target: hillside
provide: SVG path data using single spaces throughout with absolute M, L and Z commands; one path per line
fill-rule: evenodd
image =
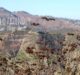
M 67 19 L 59 18 L 48 16 L 38 16 L 30 14 L 25 11 L 19 11 L 11 12 L 7 10 L 6 9 L 1 7 L 0 10 L 0 31 L 10 31 L 21 30 L 25 30 L 28 26 L 32 25 L 37 24 L 44 28 L 48 31 L 58 30 L 56 29 L 60 30 L 69 29 L 75 29 L 79 30 L 80 26 L 80 24 L 79 20 L 71 20 Z
M 53 17 L 51 16 L 38 16 L 30 14 L 27 12 L 23 11 L 19 11 L 11 12 L 3 8 L 0 8 L 0 75 L 80 75 L 80 29 L 80 22 L 79 20 L 75 20 L 60 18 Z

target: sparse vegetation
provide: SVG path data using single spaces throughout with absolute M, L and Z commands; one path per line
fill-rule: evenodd
M 74 21 L 66 19 L 60 19 L 53 17 L 45 16 L 41 17 L 37 16 L 36 17 L 31 15 L 27 13 L 27 15 L 26 16 L 26 12 L 22 12 L 15 13 L 15 15 L 6 10 L 2 8 L 0 9 L 3 10 L 4 14 L 3 19 L 4 17 L 5 21 L 0 22 L 0 75 L 80 75 L 80 30 L 80 26 L 76 26 L 72 24 L 76 21 Z M 6 11 L 8 15 L 8 18 L 10 18 L 10 22 L 9 24 L 5 24 L 7 23 Z M 22 16 L 17 15 L 20 14 L 22 13 Z M 18 20 L 19 17 L 22 20 Z M 2 17 L 1 18 L 0 16 L 1 20 L 3 20 Z M 21 17 L 23 16 L 24 18 Z M 29 17 L 29 22 L 28 20 Z M 27 17 L 28 15 L 28 19 Z M 12 16 L 9 16 L 10 15 Z M 33 18 L 34 17 L 36 18 Z

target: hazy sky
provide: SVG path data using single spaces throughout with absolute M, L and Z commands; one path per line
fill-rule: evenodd
M 57 17 L 64 17 L 69 18 L 80 19 L 80 0 L 0 0 L 0 7 L 3 7 L 11 11 L 16 11 L 23 10 L 28 12 L 32 14 L 39 15 L 51 15 Z

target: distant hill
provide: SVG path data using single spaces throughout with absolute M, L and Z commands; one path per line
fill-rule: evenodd
M 27 30 L 25 29 L 29 26 L 35 26 L 36 29 L 37 25 L 39 28 L 39 26 L 48 31 L 58 30 L 67 29 L 75 29 L 79 30 L 80 28 L 80 21 L 78 20 L 74 20 L 62 18 L 58 18 L 50 16 L 38 16 L 27 13 L 29 12 L 23 11 L 19 11 L 11 12 L 7 10 L 4 8 L 0 7 L 0 31 L 7 31 L 5 30 L 9 31 L 14 30 L 12 31 L 19 30 Z

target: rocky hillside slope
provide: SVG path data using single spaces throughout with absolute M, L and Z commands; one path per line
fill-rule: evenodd
M 32 15 L 24 11 L 12 12 L 5 10 L 7 9 L 1 8 L 0 9 L 0 75 L 80 75 L 80 32 L 79 27 L 80 29 L 79 23 L 80 22 L 76 20 L 62 19 L 49 16 L 38 16 Z
M 1 37 L 0 40 L 0 75 L 8 75 L 6 74 L 13 75 L 44 75 L 80 75 L 80 57 L 80 33 L 76 31 L 76 32 L 67 33 L 63 34 L 59 33 L 38 32 L 30 30 L 31 31 L 25 32 L 19 32 L 17 31 L 13 33 L 7 34 L 9 36 L 4 36 L 3 40 Z M 19 34 L 18 36 L 16 35 Z

